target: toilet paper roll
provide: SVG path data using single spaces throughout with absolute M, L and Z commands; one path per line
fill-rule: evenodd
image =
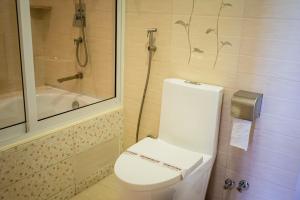
M 232 124 L 232 128 L 230 145 L 236 147 L 240 148 L 246 151 L 247 151 L 248 147 L 251 129 L 252 123 L 251 121 L 234 118 L 233 117 Z

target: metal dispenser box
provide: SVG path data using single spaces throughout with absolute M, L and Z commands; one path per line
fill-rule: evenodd
M 257 93 L 241 90 L 240 90 L 235 93 L 234 94 L 231 101 L 231 116 L 235 118 L 251 121 L 255 121 L 256 118 L 260 117 L 261 108 L 262 104 L 263 94 Z

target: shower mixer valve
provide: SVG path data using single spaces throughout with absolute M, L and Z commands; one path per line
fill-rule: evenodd
M 73 23 L 73 26 L 78 27 L 85 27 L 86 25 L 86 13 L 85 4 L 80 2 L 75 5 L 75 11 Z
M 85 3 L 83 3 L 83 0 L 79 0 L 78 3 L 75 4 L 75 12 L 74 16 L 73 25 L 74 27 L 78 27 L 80 30 L 80 35 L 79 37 L 74 39 L 74 42 L 76 46 L 76 56 L 77 64 L 81 67 L 87 67 L 89 59 L 87 43 L 86 38 L 85 28 L 86 26 L 86 10 Z M 80 55 L 81 47 L 80 49 L 81 44 L 83 48 L 82 47 L 83 53 L 81 57 Z
M 238 184 L 237 190 L 241 193 L 249 189 L 250 185 L 248 181 L 244 180 L 241 180 Z
M 224 183 L 223 189 L 224 188 L 226 190 L 230 190 L 234 188 L 236 184 L 235 181 L 229 178 L 227 178 Z

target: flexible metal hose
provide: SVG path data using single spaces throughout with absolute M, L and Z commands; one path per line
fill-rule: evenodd
M 148 64 L 147 75 L 145 85 L 144 87 L 142 99 L 140 108 L 139 113 L 137 125 L 136 134 L 136 142 L 138 142 L 139 138 L 139 134 L 141 119 L 142 116 L 145 99 L 147 93 L 149 81 L 150 75 L 151 70 L 152 62 L 153 55 L 156 50 L 156 48 L 153 44 L 154 42 L 153 33 L 157 31 L 156 29 L 151 29 L 149 30 L 148 31 L 149 42 L 148 49 L 149 54 L 148 59 Z
M 84 26 L 81 27 L 82 35 L 82 42 L 77 42 L 76 45 L 76 58 L 79 66 L 82 67 L 86 67 L 86 66 L 88 63 L 88 53 L 86 39 L 85 30 Z M 79 52 L 79 48 L 81 43 L 83 43 L 84 47 L 84 60 L 83 63 L 80 59 Z
M 136 142 L 138 142 L 139 137 L 139 133 L 141 120 L 144 104 L 146 95 L 148 88 L 149 80 L 151 69 L 152 61 L 152 57 L 153 53 L 151 52 L 149 52 L 148 67 L 146 80 L 143 93 L 141 104 L 139 112 L 137 127 L 136 134 Z
M 81 26 L 82 38 L 80 37 L 78 41 L 76 43 L 76 56 L 77 62 L 80 67 L 86 67 L 88 63 L 88 52 L 86 39 L 85 28 L 85 13 L 84 16 L 81 9 L 80 14 Z M 84 47 L 84 60 L 83 62 L 80 60 L 79 49 L 81 43 L 83 43 Z M 79 5 L 82 10 L 83 6 L 82 0 L 79 0 Z

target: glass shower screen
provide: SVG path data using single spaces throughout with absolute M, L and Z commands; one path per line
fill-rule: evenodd
M 0 130 L 17 124 L 24 123 L 25 121 L 24 103 L 22 83 L 22 75 L 21 64 L 20 51 L 18 29 L 17 13 L 16 2 L 13 0 L 1 0 L 0 3 L 0 70 Z
M 33 46 L 37 105 L 38 119 L 40 120 L 66 112 L 110 99 L 116 97 L 115 82 L 116 64 L 115 60 L 116 44 L 116 0 L 30 0 L 31 19 Z

